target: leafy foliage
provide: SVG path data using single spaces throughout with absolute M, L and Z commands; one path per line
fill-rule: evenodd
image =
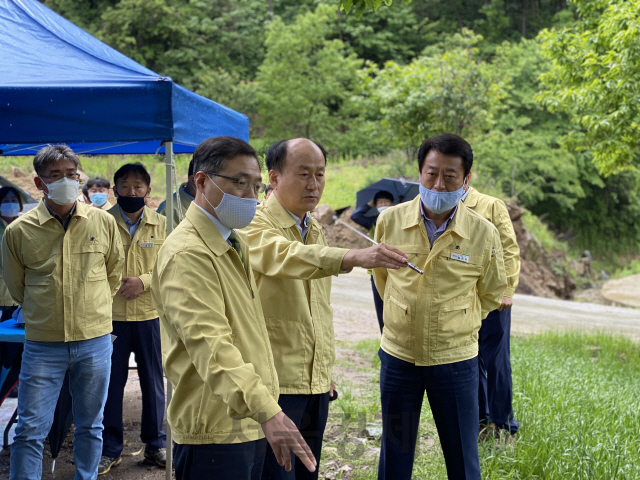
M 450 132 L 468 136 L 490 129 L 504 94 L 505 81 L 491 65 L 481 59 L 477 45 L 483 38 L 465 30 L 462 34 L 456 34 L 443 51 L 436 47 L 427 50 L 426 54 L 403 66 L 389 61 L 382 70 L 371 69 L 372 78 L 368 84 L 369 105 L 380 113 L 382 132 L 392 146 L 416 149 L 425 138 L 443 132 Z
M 541 77 L 545 88 L 539 98 L 549 110 L 569 113 L 577 129 L 577 135 L 568 137 L 569 144 L 578 150 L 591 152 L 594 160 L 603 174 L 608 175 L 637 166 L 640 143 L 640 95 L 636 86 L 640 80 L 640 0 L 620 2 L 615 0 L 573 0 L 578 9 L 579 19 L 573 26 L 557 30 L 545 30 L 542 34 L 544 52 L 553 62 L 552 68 Z
M 347 53 L 344 43 L 337 39 L 329 40 L 330 27 L 336 20 L 337 12 L 334 8 L 320 5 L 315 12 L 309 12 L 299 16 L 293 24 L 287 26 L 278 17 L 268 26 L 266 42 L 267 52 L 256 79 L 257 128 L 262 130 L 264 137 L 271 139 L 287 137 L 303 137 L 312 138 L 323 143 L 328 147 L 344 153 L 350 149 L 351 138 L 358 127 L 358 112 L 350 98 L 360 90 L 357 72 L 363 62 L 356 55 Z

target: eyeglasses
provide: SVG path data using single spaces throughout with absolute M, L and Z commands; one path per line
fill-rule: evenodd
M 250 183 L 247 179 L 242 179 L 234 177 L 227 176 L 215 173 L 207 173 L 207 175 L 217 176 L 231 181 L 238 189 L 245 190 L 249 190 L 253 189 L 256 194 L 260 194 L 265 192 L 266 186 L 264 183 L 260 183 L 254 184 Z
M 59 181 L 60 180 L 64 177 L 65 177 L 70 180 L 75 181 L 79 180 L 81 174 L 77 173 L 70 173 L 65 175 L 59 174 L 54 174 L 50 176 L 40 175 L 38 175 L 42 178 L 46 178 L 49 179 L 53 182 Z

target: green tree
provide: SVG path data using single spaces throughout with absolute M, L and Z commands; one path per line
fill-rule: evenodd
M 579 21 L 572 27 L 544 31 L 541 35 L 544 53 L 553 61 L 552 68 L 541 77 L 545 89 L 538 98 L 551 111 L 569 113 L 576 128 L 575 133 L 567 137 L 568 144 L 581 151 L 588 150 L 602 173 L 606 175 L 637 167 L 640 142 L 640 93 L 637 87 L 640 80 L 640 0 L 630 0 L 622 2 L 615 0 L 571 0 L 578 7 Z
M 369 106 L 380 115 L 380 135 L 387 139 L 389 146 L 411 149 L 416 149 L 425 138 L 443 132 L 451 132 L 470 137 L 492 128 L 496 112 L 501 108 L 501 103 L 509 79 L 503 76 L 490 64 L 481 59 L 478 46 L 482 38 L 466 30 L 461 34 L 457 34 L 445 45 L 445 49 L 434 47 L 408 65 L 402 66 L 390 61 L 380 70 L 372 69 L 372 77 L 368 84 Z
M 359 116 L 352 98 L 359 90 L 358 70 L 363 63 L 353 54 L 348 54 L 343 42 L 336 39 L 330 40 L 332 25 L 336 22 L 337 11 L 334 7 L 319 5 L 315 12 L 309 12 L 299 16 L 293 24 L 287 26 L 277 16 L 267 29 L 265 61 L 260 67 L 256 80 L 257 117 L 254 128 L 263 132 L 265 139 L 288 138 L 299 136 L 315 139 L 337 152 L 344 153 L 361 151 L 358 140 Z
M 506 196 L 534 211 L 540 212 L 539 206 L 544 204 L 546 208 L 552 208 L 563 214 L 569 213 L 579 199 L 584 196 L 575 155 L 560 144 L 561 137 L 566 131 L 567 117 L 560 114 L 550 114 L 533 100 L 539 88 L 538 76 L 550 67 L 550 62 L 541 55 L 539 41 L 523 40 L 514 44 L 506 43 L 497 49 L 493 62 L 494 68 L 510 79 L 502 104 L 504 108 L 497 113 L 493 130 L 476 138 L 474 145 L 476 156 L 476 170 L 482 179 L 489 181 Z
M 114 6 L 106 9 L 102 15 L 96 34 L 111 46 L 160 74 L 168 76 L 190 88 L 194 88 L 200 82 L 196 77 L 205 69 L 221 69 L 239 74 L 243 78 L 252 78 L 264 56 L 264 25 L 269 15 L 267 3 L 261 0 L 247 0 L 236 2 L 232 0 L 195 0 L 188 2 L 177 0 L 122 0 Z
M 353 10 L 356 16 L 360 17 L 367 11 L 377 11 L 381 7 L 383 3 L 388 6 L 392 4 L 393 0 L 340 0 L 340 8 L 344 10 L 348 14 Z

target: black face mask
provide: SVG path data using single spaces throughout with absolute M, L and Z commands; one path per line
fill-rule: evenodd
M 117 196 L 117 202 L 124 212 L 129 213 L 134 213 L 142 209 L 145 205 L 145 198 L 141 197 Z

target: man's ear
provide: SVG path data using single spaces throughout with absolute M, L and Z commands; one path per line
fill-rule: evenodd
M 112 188 L 114 196 L 117 198 L 118 198 L 118 195 L 117 190 L 115 184 Z
M 469 182 L 471 182 L 471 178 L 472 174 L 470 170 L 469 173 L 465 179 L 467 186 L 468 189 L 469 187 Z
M 204 183 L 206 182 L 207 176 L 205 172 L 201 171 L 200 171 L 195 174 L 193 178 L 194 180 L 193 182 L 196 189 L 197 190 L 201 189 L 200 188 L 204 189 Z
M 34 177 L 34 183 L 38 190 L 42 191 L 44 194 L 48 194 L 48 189 L 45 182 L 38 176 Z
M 270 170 L 268 174 L 269 182 L 269 184 L 273 187 L 274 191 L 277 187 L 279 179 L 279 174 L 280 173 L 275 170 Z

